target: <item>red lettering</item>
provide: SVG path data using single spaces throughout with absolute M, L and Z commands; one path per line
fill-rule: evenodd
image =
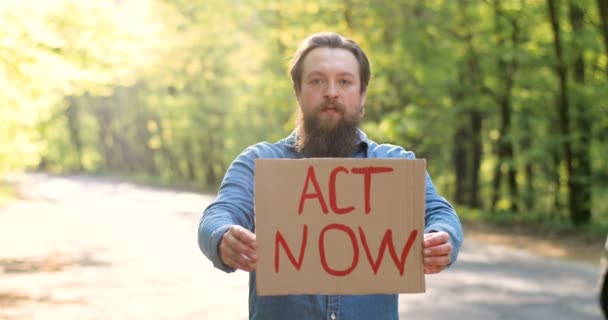
M 283 246 L 284 250 L 293 266 L 299 271 L 302 265 L 305 250 L 307 241 L 308 226 L 304 223 L 303 230 L 303 234 L 300 252 L 298 259 L 298 261 L 296 261 L 294 256 L 289 247 L 286 241 L 278 230 L 275 237 L 275 258 L 274 262 L 275 268 L 275 273 L 279 273 L 279 243 Z
M 388 229 L 385 233 L 380 245 L 376 261 L 373 260 L 363 229 L 359 226 L 359 232 L 366 255 L 374 273 L 377 274 L 384 256 L 387 246 L 392 259 L 399 271 L 400 275 L 404 275 L 406 259 L 417 235 L 417 229 L 411 232 L 406 244 L 401 252 L 400 260 L 398 257 L 392 239 L 392 230 Z
M 338 167 L 331 171 L 329 185 L 329 193 L 330 205 L 333 212 L 337 214 L 345 214 L 350 212 L 356 209 L 352 206 L 344 208 L 339 208 L 337 204 L 336 185 L 336 177 L 339 172 L 344 172 L 348 173 L 347 169 L 343 167 Z
M 328 224 L 321 232 L 319 238 L 319 251 L 320 255 L 321 263 L 326 272 L 332 275 L 337 276 L 344 276 L 350 274 L 356 266 L 358 262 L 359 256 L 359 249 L 356 240 L 356 236 L 354 232 L 348 227 L 344 225 L 340 224 Z M 353 257 L 352 262 L 350 267 L 344 270 L 337 270 L 331 269 L 327 263 L 325 249 L 325 240 L 324 242 L 325 233 L 331 229 L 340 230 L 344 232 L 349 236 L 353 250 Z
M 364 181 L 365 203 L 365 214 L 369 214 L 371 210 L 370 198 L 371 182 L 371 178 L 372 174 L 391 172 L 395 170 L 390 167 L 376 167 L 370 166 L 372 167 L 352 168 L 352 173 L 357 174 L 364 174 Z
M 310 199 L 317 198 L 324 214 L 328 214 L 328 210 L 319 185 L 316 178 L 315 172 L 313 166 L 309 166 L 307 175 L 301 197 L 299 204 L 298 214 L 302 214 L 304 205 L 304 199 Z M 315 190 L 314 193 L 306 193 L 308 189 L 309 182 L 311 182 Z

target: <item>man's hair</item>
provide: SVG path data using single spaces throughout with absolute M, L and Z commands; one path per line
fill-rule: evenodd
M 305 39 L 297 50 L 292 60 L 290 73 L 293 83 L 293 87 L 296 93 L 299 93 L 301 89 L 302 69 L 303 62 L 309 52 L 317 48 L 321 48 L 344 49 L 350 51 L 358 61 L 360 77 L 360 89 L 362 93 L 367 88 L 371 75 L 369 60 L 361 47 L 352 40 L 345 38 L 336 33 L 330 32 L 320 32 L 312 35 Z

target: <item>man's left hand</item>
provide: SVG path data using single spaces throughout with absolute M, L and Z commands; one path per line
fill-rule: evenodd
M 433 274 L 441 272 L 451 261 L 452 244 L 449 240 L 449 234 L 445 232 L 432 232 L 424 234 L 423 249 L 424 270 L 425 274 Z

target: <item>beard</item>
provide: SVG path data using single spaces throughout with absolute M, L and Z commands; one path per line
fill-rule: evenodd
M 324 126 L 318 114 L 314 114 L 304 115 L 298 107 L 296 118 L 296 130 L 298 138 L 296 142 L 296 149 L 306 157 L 324 158 L 333 157 L 352 157 L 359 143 L 358 130 L 361 118 L 360 114 L 347 114 L 343 106 L 337 104 L 335 108 L 345 116 L 337 122 L 333 127 Z M 326 108 L 327 103 L 319 108 L 319 112 Z

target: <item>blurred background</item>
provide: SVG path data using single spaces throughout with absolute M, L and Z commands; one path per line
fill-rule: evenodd
M 39 170 L 58 173 L 73 172 L 128 174 L 215 190 L 231 160 L 247 146 L 259 141 L 275 141 L 290 133 L 295 102 L 288 73 L 289 60 L 300 41 L 312 32 L 334 30 L 354 39 L 366 50 L 372 62 L 373 78 L 370 85 L 364 129 L 373 139 L 402 145 L 428 160 L 429 170 L 439 188 L 456 204 L 506 215 L 555 220 L 578 225 L 606 223 L 608 185 L 606 152 L 608 148 L 608 40 L 605 1 L 367 1 L 351 0 L 290 3 L 283 1 L 163 1 L 159 0 L 57 1 L 3 1 L 0 10 L 0 97 L 3 102 L 0 115 L 0 170 Z
M 65 0 L 0 0 L 0 207 L 26 199 L 22 178 L 14 178 L 15 173 L 107 178 L 180 190 L 200 194 L 214 194 L 230 162 L 246 147 L 259 141 L 276 141 L 291 132 L 296 104 L 288 74 L 289 62 L 300 41 L 313 32 L 333 30 L 357 41 L 369 54 L 372 70 L 363 129 L 373 140 L 401 145 L 427 160 L 428 170 L 441 193 L 455 204 L 469 234 L 484 240 L 533 249 L 539 254 L 571 259 L 597 266 L 608 227 L 608 3 L 604 0 L 442 0 L 412 1 L 356 0 L 296 1 L 264 0 L 125 0 L 103 1 Z M 199 216 L 204 206 L 190 207 Z

